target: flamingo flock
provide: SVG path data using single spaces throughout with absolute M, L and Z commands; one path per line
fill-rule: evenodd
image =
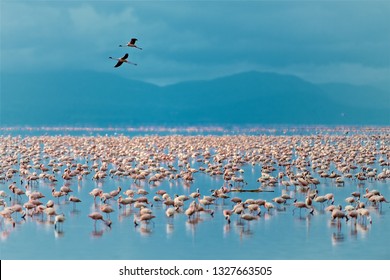
M 26 137 L 0 136 L 0 232 L 21 226 L 28 221 L 44 221 L 53 225 L 54 231 L 65 232 L 68 223 L 77 222 L 77 217 L 68 214 L 91 209 L 83 216 L 93 221 L 94 234 L 98 233 L 97 227 L 109 230 L 115 228 L 116 219 L 112 220 L 112 215 L 117 215 L 123 221 L 127 220 L 132 227 L 149 230 L 158 222 L 176 223 L 181 218 L 193 225 L 206 220 L 211 222 L 219 216 L 226 220 L 226 225 L 243 225 L 250 229 L 250 225 L 265 218 L 272 219 L 279 213 L 287 213 L 293 217 L 328 215 L 327 220 L 341 230 L 342 222 L 368 227 L 373 226 L 372 213 L 382 213 L 384 205 L 390 203 L 382 191 L 370 188 L 369 182 L 388 182 L 390 175 L 390 134 L 385 132 L 368 136 L 360 134 L 289 136 L 236 135 L 228 136 L 159 136 L 129 137 L 121 135 L 113 136 L 42 136 Z M 214 183 L 208 186 L 201 186 L 196 182 L 203 177 L 210 177 Z M 339 190 L 350 189 L 350 197 L 339 196 Z M 258 174 L 255 180 L 245 175 L 249 170 Z

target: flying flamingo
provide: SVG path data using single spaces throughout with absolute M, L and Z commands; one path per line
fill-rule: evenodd
M 123 57 L 119 58 L 108 57 L 111 59 L 116 60 L 118 61 L 116 65 L 113 67 L 118 67 L 122 65 L 124 63 L 132 64 L 134 65 L 138 65 L 135 63 L 131 62 L 127 60 L 128 56 L 128 53 L 126 53 Z
M 139 47 L 135 45 L 135 44 L 138 39 L 134 38 L 130 38 L 132 39 L 127 43 L 125 44 L 127 45 L 119 45 L 119 47 L 133 47 L 141 50 L 143 49 Z

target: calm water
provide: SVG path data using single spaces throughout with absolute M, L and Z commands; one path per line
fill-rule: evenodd
M 116 201 L 110 201 L 116 211 L 111 214 L 112 228 L 107 227 L 102 223 L 98 222 L 95 230 L 93 221 L 86 216 L 99 208 L 100 202 L 95 205 L 89 193 L 93 188 L 100 187 L 107 193 L 121 185 L 122 191 L 128 188 L 136 190 L 141 187 L 150 192 L 147 196 L 151 199 L 159 188 L 166 190 L 172 197 L 176 194 L 189 194 L 199 188 L 202 194 L 209 195 L 211 189 L 220 188 L 224 183 L 222 177 L 210 177 L 199 172 L 194 174 L 194 182 L 186 185 L 180 180 L 176 182 L 163 181 L 157 186 L 152 186 L 146 182 L 136 185 L 132 179 L 113 179 L 108 177 L 102 182 L 93 181 L 91 174 L 79 182 L 75 177 L 70 185 L 74 195 L 80 198 L 83 202 L 78 204 L 75 211 L 72 205 L 62 197 L 56 208 L 58 213 L 64 212 L 66 218 L 62 232 L 55 231 L 53 223 L 48 222 L 45 216 L 42 221 L 40 216 L 27 217 L 25 221 L 18 217 L 16 226 L 3 222 L 1 228 L 0 255 L 2 259 L 390 259 L 390 244 L 387 239 L 390 228 L 390 205 L 383 202 L 382 209 L 369 207 L 372 218 L 372 225 L 364 226 L 343 220 L 341 229 L 331 222 L 330 213 L 324 212 L 319 204 L 315 204 L 316 210 L 313 216 L 304 211 L 292 213 L 293 205 L 286 205 L 284 209 L 275 209 L 268 213 L 263 209 L 260 219 L 249 222 L 240 221 L 236 216 L 232 216 L 232 223 L 228 225 L 222 214 L 222 209 L 232 209 L 232 204 L 229 199 L 212 207 L 215 211 L 214 218 L 204 212 L 196 223 L 190 223 L 184 213 L 176 214 L 172 220 L 165 216 L 165 206 L 157 203 L 153 205 L 153 212 L 156 216 L 152 224 L 133 227 L 133 210 L 118 209 Z M 389 181 L 366 181 L 363 185 L 353 180 L 346 180 L 344 187 L 339 187 L 330 179 L 320 179 L 321 184 L 317 186 L 320 194 L 335 193 L 335 204 L 347 205 L 344 199 L 354 191 L 364 192 L 365 188 L 378 189 L 388 200 L 390 196 Z M 260 186 L 256 181 L 261 173 L 261 166 L 243 165 L 244 176 L 248 183 L 245 189 L 254 189 Z M 270 202 L 273 197 L 279 196 L 284 187 L 276 185 L 274 192 L 252 193 L 229 193 L 230 197 L 237 196 L 244 198 L 265 199 Z M 44 203 L 52 198 L 50 183 L 41 181 L 34 187 L 45 194 Z M 290 187 L 288 192 L 299 200 L 304 200 L 304 194 L 295 191 Z M 0 189 L 10 193 L 8 189 L 9 182 L 0 182 Z M 59 181 L 56 185 L 57 190 L 64 183 L 58 175 Z M 190 166 L 199 167 L 198 162 L 192 161 Z M 27 200 L 24 196 L 21 201 L 22 205 Z M 270 175 L 277 176 L 278 169 Z M 18 175 L 15 180 L 20 188 Z M 185 205 L 190 205 L 188 200 Z

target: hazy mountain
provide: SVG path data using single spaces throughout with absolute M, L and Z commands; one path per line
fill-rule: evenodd
M 293 76 L 270 73 L 248 72 L 206 81 L 190 81 L 162 87 L 151 84 L 123 78 L 106 73 L 84 72 L 61 73 L 20 74 L 1 75 L 0 111 L 0 125 L 81 125 L 104 126 L 146 125 L 155 124 L 163 125 L 216 124 L 351 124 L 356 125 L 367 124 L 390 125 L 390 93 L 370 86 L 355 86 L 344 84 L 313 84 Z

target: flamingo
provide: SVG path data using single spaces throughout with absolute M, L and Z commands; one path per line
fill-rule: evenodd
M 126 53 L 123 57 L 119 58 L 108 57 L 111 59 L 116 60 L 118 61 L 116 65 L 113 67 L 118 67 L 122 65 L 124 63 L 132 64 L 134 65 L 138 65 L 135 63 L 131 62 L 127 60 L 128 56 L 128 53 Z
M 51 221 L 51 217 L 53 216 L 57 216 L 57 214 L 54 208 L 47 208 L 44 210 L 49 220 L 50 221 Z
M 152 214 L 152 210 L 146 207 L 141 207 L 139 212 L 141 216 L 144 214 Z
M 356 224 L 356 220 L 357 220 L 359 214 L 357 210 L 349 210 L 351 211 L 347 211 L 347 215 L 352 219 L 354 219 L 354 223 Z
M 128 197 L 133 197 L 134 195 L 134 191 L 129 189 L 124 192 L 123 193 Z
M 135 45 L 135 44 L 138 39 L 136 38 L 131 38 L 131 40 L 127 43 L 125 44 L 127 45 L 119 45 L 119 47 L 131 47 L 136 48 L 141 50 L 143 49 L 139 47 Z
M 66 195 L 68 195 L 69 192 L 73 192 L 73 190 L 72 190 L 67 186 L 63 185 L 65 186 L 63 186 L 60 188 L 60 192 L 61 192 Z
M 363 219 L 362 223 L 366 225 L 367 219 L 371 225 L 372 223 L 372 221 L 369 210 L 363 207 L 364 208 L 360 208 L 356 210 L 360 218 Z
M 112 191 L 109 193 L 112 198 L 116 197 L 120 192 L 121 191 L 121 187 L 119 185 L 117 189 Z
M 327 199 L 329 205 L 329 203 L 330 201 L 332 206 L 334 203 L 334 194 L 332 193 L 328 193 L 323 196 Z
M 209 200 L 209 199 L 206 198 L 208 197 L 204 197 L 203 199 L 198 198 L 199 203 L 205 206 L 210 207 L 208 206 L 214 204 L 214 202 Z
M 321 203 L 322 208 L 323 207 L 323 203 L 329 200 L 324 196 L 316 196 L 314 199 L 315 202 Z
M 245 211 L 245 207 L 244 203 L 240 202 L 242 203 L 239 203 L 235 205 L 234 206 L 232 210 L 232 212 L 239 215 Z
M 190 197 L 194 198 L 193 199 L 201 197 L 200 196 L 199 188 L 197 188 L 196 192 L 192 192 L 190 195 Z
M 331 214 L 332 220 L 333 222 L 336 218 L 337 220 L 337 224 L 340 229 L 341 227 L 340 219 L 341 219 L 345 218 L 347 222 L 349 219 L 347 214 L 341 210 L 342 208 L 340 204 L 339 207 L 337 207 L 333 210 Z
M 208 209 L 204 209 L 204 207 L 198 205 L 196 208 L 196 212 L 198 213 L 198 217 L 201 212 L 208 213 L 209 213 L 211 217 L 214 217 L 214 210 Z
M 97 188 L 93 189 L 90 193 L 89 191 L 89 194 L 94 197 L 94 201 L 96 204 L 96 197 L 100 196 L 103 192 L 103 191 Z
M 0 191 L 0 197 L 4 197 L 3 198 L 7 197 L 7 195 L 5 191 L 1 190 Z
M 236 204 L 243 202 L 242 201 L 242 199 L 238 197 L 235 197 L 231 198 L 231 201 Z
M 233 213 L 233 211 L 231 210 L 225 209 L 224 211 L 223 209 L 223 214 L 228 223 L 229 225 L 231 221 L 230 222 L 230 217 Z
M 29 202 L 24 203 L 23 207 L 27 210 L 27 214 L 30 209 L 31 211 L 31 217 L 32 215 L 33 209 L 34 211 L 36 207 L 35 203 L 34 205 L 31 201 L 27 201 Z
M 156 193 L 156 194 L 161 196 L 165 194 L 167 192 L 164 190 L 158 190 Z
M 142 189 L 138 189 L 137 192 L 137 194 L 142 195 L 146 195 L 150 193 L 144 189 L 140 188 Z
M 69 199 L 69 201 L 73 203 L 73 208 L 75 211 L 75 207 L 76 203 L 80 203 L 81 201 L 80 199 L 74 196 L 70 196 Z
M 110 217 L 110 213 L 114 212 L 114 210 L 111 206 L 107 204 L 104 204 L 100 206 L 100 210 L 105 213 L 106 213 L 108 220 Z
M 172 207 L 169 207 L 166 211 L 165 213 L 168 218 L 172 217 L 172 219 L 176 211 L 176 209 Z
M 264 206 L 267 210 L 269 213 L 270 209 L 274 208 L 274 205 L 273 204 L 269 202 L 265 202 Z
M 65 216 L 63 213 L 55 216 L 54 228 L 57 229 L 57 224 L 61 224 L 63 224 L 63 223 L 65 220 Z M 60 226 L 58 225 L 58 230 L 61 231 L 60 228 Z
M 282 204 L 284 204 L 286 203 L 286 199 L 285 199 L 281 197 L 276 197 L 271 200 L 275 202 L 279 205 Z
M 351 195 L 359 200 L 360 200 L 361 194 L 360 192 L 355 192 L 357 191 L 353 192 L 352 191 Z
M 109 227 L 111 227 L 111 223 L 113 223 L 109 220 L 104 220 L 102 214 L 98 212 L 93 212 L 87 216 L 94 220 L 95 230 L 96 228 L 96 222 L 97 220 L 101 220 Z
M 245 220 L 248 221 L 248 228 L 249 226 L 249 222 L 253 220 L 256 220 L 260 217 L 258 216 L 254 216 L 250 214 L 241 214 L 240 218 Z
M 190 221 L 191 217 L 192 215 L 193 217 L 193 215 L 196 211 L 196 203 L 194 202 L 190 204 L 189 208 L 186 209 L 185 213 Z
M 148 224 L 151 220 L 155 218 L 157 216 L 151 215 L 153 214 L 145 213 L 147 214 L 143 214 L 139 217 L 138 221 L 141 222 L 143 221 L 144 223 Z M 138 226 L 137 220 L 135 216 L 134 217 L 134 225 L 137 226 Z
M 380 205 L 380 209 L 382 209 L 382 202 L 389 203 L 390 203 L 390 202 L 386 200 L 386 198 L 382 195 L 375 195 L 371 197 L 374 199 L 375 203 L 379 203 Z
M 117 202 L 118 203 L 118 207 L 121 208 L 121 204 L 125 206 L 124 211 L 126 210 L 126 205 L 131 205 L 131 204 L 136 202 L 137 201 L 130 197 L 124 198 L 123 199 L 121 195 L 120 195 Z
M 251 213 L 256 212 L 257 212 L 257 215 L 260 216 L 261 214 L 260 206 L 258 204 L 254 203 L 255 204 L 249 204 L 247 207 Z
M 59 199 L 60 197 L 65 195 L 66 194 L 60 191 L 56 191 L 53 187 L 52 192 L 52 196 L 57 198 L 58 200 L 58 205 L 59 203 Z
M 347 203 L 352 204 L 356 202 L 355 198 L 353 196 L 351 197 L 347 197 L 345 200 Z
M 293 204 L 295 208 L 293 210 L 293 215 L 294 213 L 296 208 L 299 208 L 300 210 L 300 214 L 302 208 L 311 209 L 310 214 L 312 214 L 313 216 L 314 208 L 310 205 L 306 204 L 305 202 L 297 201 L 295 200 Z
M 46 203 L 46 207 L 49 208 L 53 208 L 54 206 L 54 201 L 50 200 Z

